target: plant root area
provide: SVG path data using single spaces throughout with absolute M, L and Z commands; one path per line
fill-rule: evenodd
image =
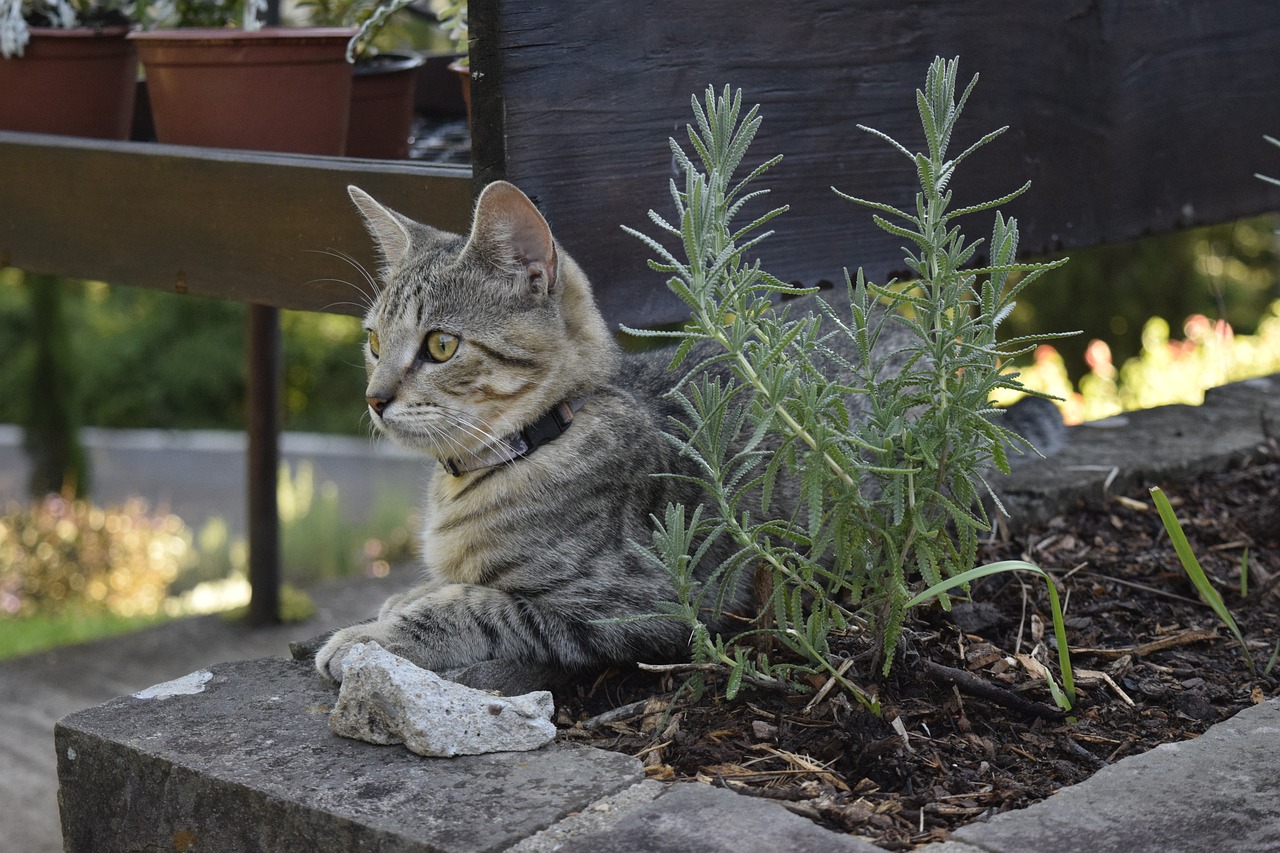
M 1046 666 L 1057 678 L 1057 653 L 1044 579 L 1027 573 L 1001 574 L 973 584 L 970 601 L 954 600 L 950 614 L 934 606 L 911 614 L 889 677 L 883 677 L 870 638 L 851 636 L 832 642 L 847 662 L 846 677 L 880 700 L 880 716 L 821 678 L 805 696 L 745 687 L 732 702 L 724 698 L 724 675 L 704 672 L 705 688 L 695 698 L 684 673 L 611 672 L 593 683 L 570 686 L 556 696 L 561 739 L 639 756 L 650 779 L 699 781 L 770 800 L 839 832 L 851 833 L 893 851 L 947 839 L 951 830 L 978 819 L 1028 806 L 1116 761 L 1168 742 L 1190 739 L 1249 705 L 1280 695 L 1280 666 L 1262 675 L 1280 634 L 1280 457 L 1164 487 L 1202 566 L 1234 616 L 1259 672 L 1252 674 L 1233 635 L 1197 596 L 1146 493 L 1113 497 L 1103 506 L 1082 507 L 984 549 L 981 560 L 1028 559 L 1052 573 L 1062 595 L 1078 698 L 1070 720 L 1056 710 L 1043 676 Z

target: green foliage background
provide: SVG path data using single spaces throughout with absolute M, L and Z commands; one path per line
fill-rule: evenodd
M 80 387 L 70 402 L 83 425 L 120 428 L 238 429 L 244 426 L 245 360 L 245 307 L 241 304 L 89 282 L 64 282 L 65 353 Z M 286 429 L 355 434 L 366 430 L 360 393 L 364 379 L 359 357 L 360 322 L 354 317 L 283 311 Z M 0 410 L 0 423 L 28 423 L 32 374 L 38 361 L 31 299 L 19 270 L 0 270 Z M 49 395 L 61 394 L 62 388 L 48 388 Z

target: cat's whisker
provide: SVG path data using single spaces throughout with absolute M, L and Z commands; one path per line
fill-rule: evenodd
M 474 452 L 463 444 L 452 432 L 431 425 L 429 430 L 437 445 L 448 445 L 453 447 L 457 455 L 472 455 Z
M 481 441 L 484 448 L 489 449 L 496 448 L 502 444 L 503 438 L 498 436 L 484 425 L 475 423 L 466 415 L 444 407 L 439 407 L 442 412 L 449 416 L 450 422 L 455 426 L 468 433 Z M 465 450 L 462 444 L 454 439 L 453 444 L 461 450 Z
M 380 289 L 374 276 L 358 261 L 351 255 L 343 251 L 330 248 L 320 250 L 304 250 L 311 253 L 324 254 L 340 259 L 356 270 L 372 289 L 372 293 L 365 293 L 372 299 L 378 293 Z
M 370 306 L 361 305 L 357 303 L 348 301 L 329 302 L 319 310 L 323 312 L 328 312 L 333 313 L 333 309 L 345 306 L 349 306 L 355 308 L 361 314 L 365 313 L 369 310 Z
M 377 285 L 371 283 L 366 287 L 342 277 L 331 276 L 329 277 L 317 277 L 306 282 L 306 286 L 316 286 L 324 284 L 339 284 L 350 288 L 356 292 L 359 296 L 360 309 L 361 313 L 371 310 L 377 299 Z M 361 269 L 362 275 L 368 276 Z
M 328 254 L 335 256 L 345 261 L 351 266 L 358 271 L 365 280 L 373 289 L 375 293 L 379 290 L 378 283 L 376 279 L 361 263 L 348 253 L 343 251 L 330 248 L 326 250 Z
M 363 314 L 373 308 L 374 298 L 358 285 L 345 279 L 334 277 L 322 277 L 309 280 L 304 284 L 308 286 L 329 283 L 341 284 L 351 288 L 357 292 L 361 298 L 361 302 L 358 306 Z M 351 304 L 355 305 L 355 303 L 337 303 L 340 304 Z

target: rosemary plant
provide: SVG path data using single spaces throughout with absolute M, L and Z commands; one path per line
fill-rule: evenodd
M 982 477 L 992 466 L 1007 471 L 1006 446 L 1027 443 L 1003 427 L 989 400 L 997 388 L 1025 390 L 1002 363 L 1034 346 L 1039 337 L 997 343 L 996 330 L 1022 289 L 1057 264 L 1017 264 L 1017 223 L 996 213 L 985 267 L 969 268 L 982 242 L 966 239 L 956 219 L 996 208 L 1023 193 L 1027 186 L 991 202 L 953 209 L 948 184 L 960 162 L 1003 131 L 990 132 L 952 159 L 947 150 L 957 120 L 977 78 L 955 99 L 957 61 L 935 60 L 917 97 L 927 150 L 916 154 L 881 132 L 866 128 L 911 159 L 921 180 L 913 211 L 839 194 L 873 210 L 876 224 L 911 244 L 905 261 L 918 279 L 877 285 L 846 273 L 849 309 L 841 313 L 820 300 L 821 311 L 795 316 L 769 298 L 776 292 L 795 293 L 749 257 L 770 232 L 762 228 L 787 208 L 780 206 L 739 225 L 744 208 L 767 193 L 751 184 L 782 157 L 767 160 L 741 179 L 734 178 L 761 123 L 758 107 L 742 113 L 741 92 L 706 90 L 705 104 L 692 100 L 695 123 L 687 129 L 693 156 L 670 140 L 685 186 L 670 185 L 678 218 L 674 224 L 650 210 L 651 222 L 679 242 L 679 251 L 631 228 L 657 257 L 651 263 L 692 312 L 686 329 L 668 334 L 680 340 L 672 368 L 691 356 L 703 359 L 672 392 L 687 415 L 671 437 L 700 467 L 708 502 L 693 514 L 673 506 L 658 520 L 648 554 L 673 573 L 680 598 L 669 613 L 690 622 L 696 662 L 727 666 L 731 696 L 744 680 L 798 687 L 814 675 L 834 679 L 869 705 L 875 702 L 853 683 L 832 647 L 848 634 L 870 628 L 880 639 L 885 674 L 892 664 L 907 607 L 920 586 L 947 606 L 948 580 L 974 567 L 979 533 L 990 528 L 980 497 L 991 492 Z M 749 630 L 731 639 L 711 636 L 697 616 L 718 605 L 692 578 L 692 567 L 721 537 L 731 537 L 736 554 L 716 569 L 719 580 L 752 571 L 761 613 Z M 797 507 L 784 518 L 769 513 L 784 482 L 798 485 Z M 1060 613 L 1053 614 L 1062 656 L 1066 647 Z M 1070 663 L 1061 657 L 1064 685 L 1071 702 Z M 1036 568 L 1020 562 L 1002 570 Z

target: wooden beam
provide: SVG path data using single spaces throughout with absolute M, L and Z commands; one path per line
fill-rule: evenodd
M 247 620 L 255 626 L 278 624 L 281 620 L 282 547 L 277 488 L 280 459 L 279 440 L 282 416 L 283 361 L 279 308 L 257 304 L 249 305 L 247 317 L 247 408 L 248 412 L 247 497 L 247 520 L 249 547 L 248 571 L 251 591 Z
M 782 6 L 767 0 L 653 0 L 645 2 L 474 0 L 492 46 L 474 52 L 475 86 L 501 89 L 502 140 L 478 139 L 473 158 L 478 175 L 509 178 L 536 198 L 562 243 L 590 275 L 607 315 L 634 323 L 675 318 L 679 313 L 660 276 L 646 269 L 647 249 L 618 229 L 620 224 L 648 229 L 648 209 L 671 216 L 669 135 L 683 140 L 692 95 L 727 84 L 743 88 L 746 105 L 760 103 L 764 120 L 749 162 L 786 155 L 769 180 L 769 203 L 792 205 L 761 252 L 766 268 L 785 280 L 841 282 L 843 268 L 862 265 L 877 282 L 902 268 L 901 240 L 875 228 L 867 211 L 837 197 L 829 187 L 912 210 L 916 175 L 909 160 L 855 126 L 870 125 L 915 148 L 923 145 L 914 95 L 933 56 L 960 57 L 961 83 L 980 72 L 981 79 L 960 123 L 953 154 L 988 131 L 1008 124 L 1010 132 L 963 164 L 954 187 L 957 205 L 998 197 L 1031 179 L 1032 191 L 1006 210 L 1020 218 L 1024 249 L 1037 252 L 1110 241 L 1280 209 L 1280 191 L 1254 179 L 1255 171 L 1276 171 L 1276 152 L 1261 136 L 1280 134 L 1280 8 L 1274 0 L 1110 0 L 1016 3 L 1000 0 L 822 0 Z M 973 217 L 969 236 L 990 233 L 990 216 Z
M 347 283 L 361 284 L 360 272 L 330 251 L 348 254 L 367 270 L 375 270 L 370 242 L 344 188 L 355 183 L 388 205 L 422 221 L 454 231 L 467 229 L 471 213 L 472 185 L 470 169 L 385 161 L 369 161 L 104 141 L 0 132 L 0 266 L 12 265 L 36 272 L 305 310 L 361 314 L 363 297 Z

